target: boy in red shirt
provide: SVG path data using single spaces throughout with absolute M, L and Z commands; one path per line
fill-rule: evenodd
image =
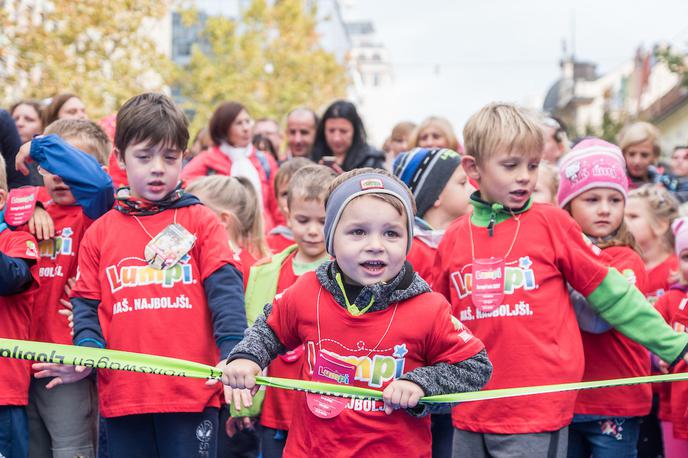
M 285 221 L 289 219 L 288 210 L 288 190 L 291 179 L 298 170 L 309 165 L 315 164 L 307 158 L 293 158 L 283 163 L 279 169 L 275 176 L 274 188 L 278 209 Z M 268 245 L 273 252 L 277 253 L 282 251 L 295 243 L 291 229 L 288 225 L 280 224 L 270 230 L 266 238 Z
M 251 404 L 245 388 L 254 389 L 256 375 L 280 353 L 305 345 L 306 359 L 301 372 L 301 379 L 337 382 L 383 390 L 384 402 L 355 400 L 297 393 L 284 456 L 293 457 L 394 456 L 402 450 L 417 457 L 431 457 L 429 417 L 417 418 L 430 412 L 427 406 L 417 406 L 421 396 L 480 389 L 490 376 L 490 364 L 481 342 L 474 337 L 451 315 L 447 302 L 428 287 L 405 259 L 411 244 L 414 208 L 413 198 L 407 187 L 389 172 L 364 167 L 341 175 L 331 183 L 326 203 L 325 238 L 327 250 L 335 259 L 302 276 L 268 306 L 233 352 L 225 369 L 224 381 L 232 387 L 235 404 Z
M 34 299 L 34 292 L 38 284 L 38 271 L 37 267 L 38 255 L 35 239 L 29 233 L 12 231 L 5 222 L 4 217 L 8 191 L 5 161 L 0 155 L 0 338 L 29 340 L 29 327 Z M 0 431 L 0 456 L 11 457 L 28 457 L 28 425 L 25 407 L 28 403 L 28 396 L 30 375 L 28 362 L 16 359 L 3 358 L 0 373 L 0 423 L 3 427 Z M 10 356 L 12 349 L 0 348 L 0 356 Z
M 415 198 L 417 210 L 414 221 L 414 236 L 412 246 L 407 259 L 422 278 L 430 283 L 438 246 L 447 227 L 457 218 L 470 211 L 469 197 L 473 189 L 461 165 L 461 156 L 451 149 L 439 149 L 416 148 L 410 151 L 399 154 L 394 161 L 393 172 L 409 187 Z M 448 412 L 435 414 L 431 416 L 433 448 L 433 457 L 451 456 L 453 430 L 451 422 L 451 416 Z
M 109 139 L 99 126 L 89 120 L 64 119 L 56 121 L 47 127 L 44 136 L 35 138 L 30 144 L 25 145 L 19 155 L 20 164 L 24 162 L 25 152 L 29 150 L 31 159 L 37 163 L 50 198 L 45 207 L 54 224 L 55 237 L 39 242 L 39 273 L 41 285 L 37 292 L 32 319 L 31 340 L 71 345 L 71 331 L 67 318 L 59 313 L 69 304 L 64 290 L 69 281 L 77 276 L 77 258 L 80 244 L 85 232 L 94 220 L 112 207 L 114 191 L 110 177 L 103 169 L 104 161 L 111 148 Z M 97 413 L 94 380 L 88 377 L 79 382 L 46 391 L 47 379 L 32 379 L 28 412 L 32 454 L 49 455 L 53 449 L 70 456 L 95 456 L 95 429 Z M 63 414 L 67 411 L 71 412 L 68 417 Z M 76 198 L 71 189 L 76 189 Z M 82 198 L 88 193 L 88 199 Z
M 249 278 L 249 285 L 246 292 L 247 319 L 250 325 L 261 314 L 265 304 L 273 302 L 275 294 L 281 293 L 296 282 L 301 275 L 313 271 L 329 258 L 325 247 L 323 226 L 325 219 L 325 194 L 330 183 L 335 177 L 334 171 L 327 167 L 318 165 L 312 164 L 299 169 L 290 178 L 287 190 L 287 222 L 293 235 L 295 244 L 281 252 L 253 266 Z M 297 392 L 267 387 L 265 391 L 265 395 L 260 416 L 261 453 L 264 458 L 281 457 L 291 421 L 294 401 L 297 396 Z M 300 378 L 305 347 L 301 346 L 274 359 L 267 369 L 268 375 L 283 378 Z
M 495 103 L 486 106 L 470 118 L 464 130 L 466 153 L 462 160 L 466 173 L 478 182 L 480 190 L 470 197 L 474 212 L 457 220 L 447 231 L 439 247 L 433 287 L 451 301 L 454 312 L 476 336 L 483 339 L 494 366 L 494 374 L 487 387 L 496 388 L 576 382 L 582 380 L 584 363 L 580 331 L 568 295 L 566 282 L 583 295 L 602 318 L 621 332 L 673 363 L 685 355 L 688 337 L 673 332 L 646 302 L 643 295 L 616 270 L 606 266 L 608 256 L 585 240 L 579 225 L 564 211 L 547 204 L 533 204 L 531 200 L 543 148 L 543 135 L 538 121 L 513 105 Z M 571 422 L 577 392 L 563 392 L 551 394 L 466 403 L 453 409 L 454 438 L 453 457 L 507 456 L 567 456 L 567 425 Z M 573 165 L 563 173 L 573 177 L 580 169 Z
M 84 237 L 79 255 L 79 277 L 71 295 L 74 312 L 74 344 L 79 345 L 161 355 L 212 364 L 222 361 L 242 336 L 246 326 L 241 273 L 234 264 L 226 232 L 215 215 L 194 197 L 183 192 L 179 179 L 183 156 L 188 142 L 188 122 L 183 112 L 165 95 L 149 93 L 130 98 L 118 112 L 114 151 L 127 174 L 130 187 L 118 190 L 115 208 L 94 222 Z M 195 455 L 216 456 L 220 386 L 189 379 L 100 369 L 98 380 L 100 415 L 105 417 L 109 457 L 156 456 L 185 457 Z M 39 377 L 57 376 L 47 386 L 79 380 L 91 371 L 86 368 L 35 364 Z

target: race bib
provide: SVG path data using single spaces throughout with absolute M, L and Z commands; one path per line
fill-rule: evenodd
M 341 360 L 333 355 L 319 351 L 317 355 L 313 371 L 313 381 L 329 383 L 336 383 L 348 385 L 353 384 L 356 371 L 356 366 Z M 350 401 L 349 398 L 328 396 L 319 394 L 307 393 L 306 398 L 307 404 L 311 412 L 319 418 L 330 419 L 339 415 Z
M 472 301 L 475 307 L 482 312 L 488 313 L 496 309 L 503 302 L 504 294 L 505 258 L 490 257 L 486 258 L 474 259 L 472 266 L 472 280 L 473 284 L 472 293 Z

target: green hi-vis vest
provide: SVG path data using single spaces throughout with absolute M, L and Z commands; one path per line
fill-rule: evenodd
M 259 262 L 251 267 L 245 294 L 245 307 L 248 326 L 252 326 L 263 311 L 266 304 L 272 303 L 277 292 L 279 277 L 283 263 L 297 248 L 296 243 L 269 258 Z M 260 414 L 265 395 L 265 387 L 261 387 L 254 397 L 252 406 L 248 408 L 243 408 L 237 412 L 232 404 L 230 404 L 230 413 L 232 417 L 256 417 Z

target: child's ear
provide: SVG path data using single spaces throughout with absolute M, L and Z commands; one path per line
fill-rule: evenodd
M 7 196 L 7 191 L 3 189 L 0 189 L 0 212 L 5 207 Z
M 480 180 L 480 173 L 478 169 L 477 161 L 475 157 L 468 155 L 464 155 L 461 160 L 461 164 L 467 176 L 471 178 L 476 181 Z
M 218 215 L 221 222 L 225 228 L 231 228 L 234 223 L 234 217 L 232 213 L 228 211 L 224 210 L 218 214 Z
M 118 164 L 121 170 L 125 170 L 126 166 L 125 167 L 124 154 L 117 148 L 113 148 L 113 154 L 115 154 L 117 161 Z
M 657 221 L 650 225 L 652 229 L 654 235 L 658 238 L 663 237 L 666 232 L 670 230 L 670 222 L 666 221 Z

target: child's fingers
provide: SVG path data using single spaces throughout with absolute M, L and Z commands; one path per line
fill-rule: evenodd
M 242 403 L 241 390 L 235 389 L 232 392 L 233 403 L 236 410 L 240 411 L 242 407 Z
M 422 394 L 418 392 L 413 392 L 410 397 L 406 408 L 412 408 L 417 406 L 422 396 Z
M 51 389 L 63 383 L 63 381 L 61 377 L 55 377 L 46 385 L 46 389 Z
M 34 217 L 31 217 L 28 222 L 28 227 L 29 231 L 32 235 L 36 236 L 36 226 Z
M 252 397 L 256 395 L 260 388 L 260 386 L 256 384 L 250 391 L 250 393 Z
M 253 403 L 253 399 L 249 390 L 241 390 L 241 396 L 244 408 L 245 407 L 251 407 Z
M 225 424 L 225 431 L 228 437 L 233 437 L 236 433 L 237 432 L 235 422 L 233 418 L 229 418 Z

